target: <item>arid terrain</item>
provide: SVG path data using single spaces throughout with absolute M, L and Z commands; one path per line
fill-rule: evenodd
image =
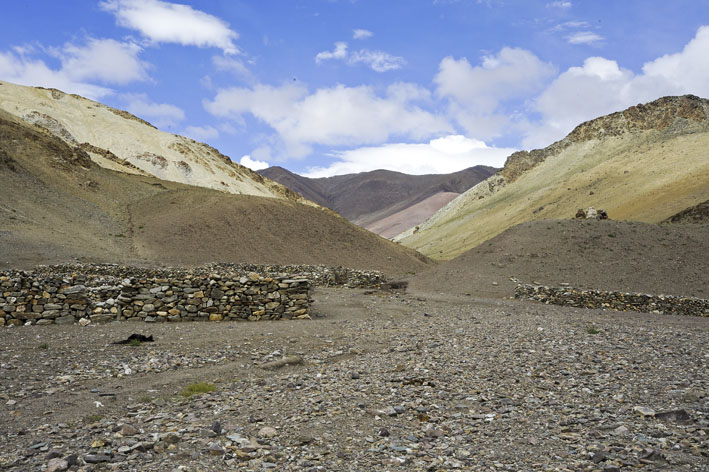
M 329 210 L 287 199 L 240 195 L 103 168 L 91 160 L 85 152 L 64 142 L 46 131 L 0 111 L 0 216 L 0 268 L 22 267 L 71 261 L 113 262 L 155 265 L 194 265 L 210 262 L 291 263 L 320 264 L 382 270 L 393 275 L 421 269 L 428 263 L 427 259 L 414 251 L 395 244 L 354 225 Z
M 635 470 L 704 471 L 709 458 L 707 396 L 709 389 L 709 357 L 703 348 L 709 341 L 707 319 L 554 307 L 526 302 L 447 296 L 435 298 L 347 289 L 318 289 L 315 293 L 315 320 L 242 323 L 183 323 L 21 327 L 0 330 L 2 346 L 15 346 L 0 350 L 2 408 L 0 422 L 3 445 L 0 462 L 4 470 L 40 470 L 54 460 L 77 464 L 72 470 L 294 470 L 498 470 L 521 471 L 556 470 L 590 471 Z M 153 335 L 156 342 L 135 346 L 110 344 L 136 332 Z M 268 363 L 286 356 L 300 356 L 303 362 L 270 369 Z M 189 396 L 185 389 L 202 381 L 215 391 Z
M 709 298 L 707 271 L 709 267 L 709 224 L 660 225 L 634 222 L 620 222 L 608 220 L 580 220 L 568 219 L 532 221 L 515 226 L 452 260 L 410 277 L 410 286 L 419 292 L 498 297 L 510 296 L 518 282 L 556 286 L 568 284 L 574 287 L 596 289 Z
M 22 88 L 37 104 L 0 90 L 0 105 L 15 108 L 0 114 L 0 271 L 76 261 L 145 266 L 194 266 L 214 262 L 316 264 L 382 271 L 391 284 L 375 289 L 314 287 L 308 320 L 243 322 L 124 322 L 0 327 L 0 469 L 11 471 L 395 471 L 707 471 L 709 454 L 709 317 L 572 308 L 513 299 L 515 285 L 522 283 L 709 298 L 709 226 L 706 219 L 707 184 L 706 123 L 696 118 L 707 102 L 684 97 L 664 100 L 647 121 L 639 107 L 580 126 L 562 145 L 512 157 L 502 171 L 454 200 L 404 242 L 446 262 L 436 263 L 412 249 L 380 237 L 258 175 L 226 162 L 220 171 L 204 146 L 194 142 L 190 167 L 208 173 L 195 186 L 177 178 L 175 156 L 166 152 L 166 166 L 116 156 L 128 141 L 107 142 L 114 158 L 74 139 L 92 133 L 69 121 L 53 121 L 31 113 L 35 105 L 59 111 L 68 100 L 82 118 L 99 109 L 98 123 L 113 123 L 111 115 L 140 126 L 140 139 L 161 150 L 161 139 L 184 142 L 122 112 L 57 91 Z M 608 210 L 611 220 L 572 219 L 577 209 L 593 205 Z M 0 291 L 0 316 L 8 315 L 21 294 Z M 436 191 L 404 209 L 427 212 L 442 194 Z M 403 222 L 390 207 L 378 224 L 391 229 Z M 62 299 L 72 277 L 60 276 L 54 290 Z M 153 341 L 118 344 L 132 334 L 152 336 Z M 220 192 L 218 184 L 230 168 L 235 173 Z M 92 311 L 79 303 L 66 301 L 66 309 Z M 128 299 L 145 310 L 153 302 Z M 146 286 L 136 297 L 154 297 Z M 170 172 L 161 177 L 153 166 Z

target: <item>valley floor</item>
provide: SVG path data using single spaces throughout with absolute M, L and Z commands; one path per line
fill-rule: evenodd
M 83 327 L 51 325 L 0 329 L 0 437 L 0 469 L 18 471 L 43 470 L 47 465 L 73 466 L 72 470 L 293 470 L 490 470 L 529 471 L 552 470 L 706 470 L 709 459 L 709 386 L 709 319 L 555 307 L 513 300 L 447 296 L 439 298 L 345 289 L 316 289 L 313 321 L 148 324 L 124 323 Z M 152 334 L 156 341 L 136 346 L 110 344 L 133 333 Z M 200 382 L 214 384 L 216 391 L 188 397 L 180 394 L 186 386 Z M 301 356 L 304 362 L 269 370 L 261 365 L 288 355 Z

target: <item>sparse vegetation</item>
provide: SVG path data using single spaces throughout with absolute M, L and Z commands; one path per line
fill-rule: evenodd
M 99 422 L 102 418 L 103 420 L 103 416 L 98 414 L 96 415 L 90 415 L 83 418 L 84 423 L 89 424 Z
M 617 237 L 616 236 L 616 234 L 614 233 L 610 233 L 609 232 L 608 237 L 613 238 Z
M 188 385 L 184 390 L 179 394 L 187 398 L 197 394 L 202 394 L 216 391 L 216 385 L 205 382 L 199 382 Z
M 127 345 L 135 347 L 139 346 L 142 344 L 140 340 L 136 339 L 130 339 L 130 340 L 127 344 Z
M 597 327 L 593 326 L 588 326 L 586 329 L 587 333 L 591 335 L 599 334 L 600 332 L 600 331 Z
M 49 345 L 47 343 L 43 343 L 38 346 L 39 349 L 46 349 L 44 350 L 48 349 Z

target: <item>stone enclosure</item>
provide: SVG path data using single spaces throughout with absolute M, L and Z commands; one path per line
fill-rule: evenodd
M 515 290 L 515 297 L 521 299 L 527 299 L 549 304 L 586 308 L 609 309 L 617 311 L 633 311 L 649 313 L 684 315 L 709 317 L 709 300 L 690 297 L 682 297 L 663 295 L 654 295 L 593 290 L 585 290 L 568 287 L 551 287 L 536 285 L 518 284 Z
M 281 319 L 308 319 L 312 278 L 320 285 L 377 286 L 383 278 L 379 273 L 318 266 L 284 266 L 214 265 L 193 269 L 153 269 L 112 265 L 67 265 L 63 266 L 42 266 L 32 271 L 10 271 L 0 273 L 0 325 L 59 324 L 117 321 L 163 322 L 168 321 L 202 321 Z

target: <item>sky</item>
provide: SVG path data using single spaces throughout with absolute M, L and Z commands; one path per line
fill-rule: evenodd
M 453 172 L 476 165 L 502 166 L 507 156 L 516 150 L 542 148 L 562 138 L 581 122 L 664 96 L 688 94 L 709 98 L 709 0 L 180 0 L 33 0 L 5 1 L 0 19 L 0 80 L 26 85 L 52 87 L 131 112 L 164 130 L 208 143 L 241 164 L 257 169 L 276 164 L 306 176 L 321 177 L 383 168 L 413 174 Z

